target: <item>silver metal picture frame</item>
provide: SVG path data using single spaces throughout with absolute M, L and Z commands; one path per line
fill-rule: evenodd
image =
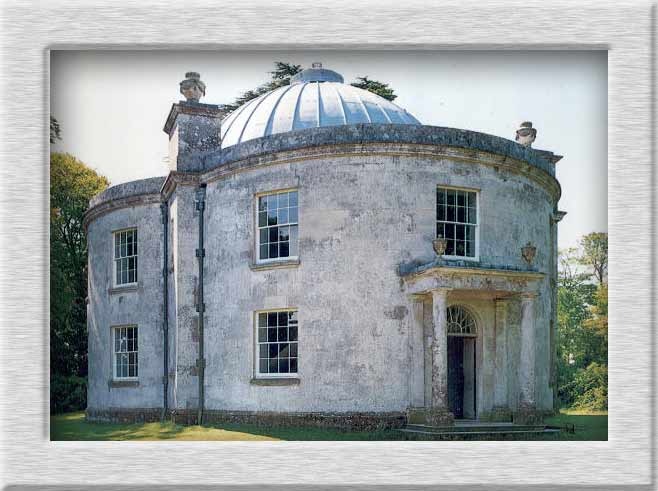
M 102 1 L 58 1 L 2 4 L 2 144 L 0 164 L 2 234 L 1 303 L 1 483 L 5 489 L 365 489 L 372 488 L 412 489 L 655 489 L 658 458 L 656 454 L 656 223 L 656 2 L 560 2 L 487 0 L 479 3 L 365 2 L 334 1 L 312 6 L 300 0 L 223 2 L 204 0 L 174 3 L 157 0 Z M 54 49 L 102 49 L 248 50 L 252 49 L 541 50 L 606 50 L 608 54 L 608 94 L 609 344 L 609 440 L 605 442 L 417 442 L 50 442 L 48 434 L 48 293 L 48 200 L 49 190 L 47 122 L 49 111 L 49 52 Z

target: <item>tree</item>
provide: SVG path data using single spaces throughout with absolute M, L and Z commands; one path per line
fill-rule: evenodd
M 558 394 L 563 404 L 576 408 L 602 410 L 607 408 L 607 306 L 608 290 L 606 281 L 607 261 L 607 234 L 589 234 L 580 241 L 580 249 L 574 248 L 560 251 L 559 260 L 558 291 L 558 315 L 557 360 Z
M 52 116 L 50 116 L 50 143 L 53 144 L 57 141 L 55 140 L 61 140 L 61 129 L 57 119 Z
M 247 102 L 275 89 L 284 86 L 289 85 L 291 77 L 300 72 L 302 69 L 301 65 L 297 65 L 278 61 L 275 64 L 275 69 L 270 74 L 273 79 L 269 82 L 260 86 L 255 89 L 247 91 L 237 98 L 233 104 L 227 104 L 222 107 L 228 111 L 233 111 Z
M 583 265 L 591 267 L 598 284 L 602 284 L 607 277 L 608 261 L 608 233 L 594 233 L 584 236 L 581 241 L 581 245 L 583 252 L 580 261 Z
M 87 371 L 86 355 L 87 351 L 86 310 L 87 282 L 87 245 L 82 220 L 90 199 L 108 186 L 109 182 L 105 177 L 101 176 L 71 155 L 52 152 L 50 162 L 50 259 L 51 375 L 85 376 Z
M 226 104 L 222 107 L 229 112 L 233 111 L 247 102 L 275 89 L 284 86 L 289 85 L 292 77 L 302 71 L 302 66 L 285 62 L 277 61 L 275 64 L 275 69 L 270 73 L 272 80 L 254 89 L 249 90 L 240 95 L 232 104 Z M 369 80 L 366 75 L 365 77 L 359 77 L 351 85 L 374 93 L 391 101 L 398 97 L 394 94 L 394 90 L 384 83 L 374 80 Z
M 375 80 L 371 80 L 366 76 L 362 77 L 358 77 L 356 82 L 351 83 L 352 86 L 360 88 L 369 91 L 382 97 L 390 101 L 394 101 L 398 96 L 394 94 L 394 90 L 390 88 L 388 84 L 380 82 Z

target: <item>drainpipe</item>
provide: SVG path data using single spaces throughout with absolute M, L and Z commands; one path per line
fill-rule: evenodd
M 163 407 L 161 419 L 164 423 L 168 410 L 168 364 L 169 350 L 168 327 L 168 203 L 164 202 L 160 204 L 161 209 L 163 228 L 163 268 L 162 272 L 163 282 Z
M 196 209 L 199 213 L 199 218 L 198 225 L 199 229 L 198 236 L 198 247 L 196 250 L 196 256 L 198 259 L 198 290 L 196 310 L 198 314 L 199 341 L 197 365 L 198 373 L 198 418 L 197 422 L 200 426 L 203 420 L 204 402 L 204 381 L 205 369 L 204 346 L 204 314 L 205 310 L 204 297 L 204 269 L 203 271 L 205 253 L 204 244 L 204 211 L 205 207 L 206 183 L 201 183 L 197 189 L 195 196 L 195 205 Z

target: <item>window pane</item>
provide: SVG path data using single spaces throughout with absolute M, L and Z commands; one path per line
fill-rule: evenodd
M 266 211 L 267 209 L 267 196 L 263 196 L 259 198 L 259 203 L 258 208 L 259 212 Z
M 259 313 L 258 318 L 258 326 L 261 327 L 267 327 L 267 314 L 265 313 Z
M 268 326 L 272 327 L 277 325 L 277 315 L 279 315 L 275 312 L 272 312 L 268 313 Z
M 279 373 L 289 373 L 289 360 L 287 359 L 279 359 Z
M 268 348 L 266 344 L 261 344 L 259 347 L 259 358 L 263 359 L 264 358 L 268 358 Z
M 287 326 L 288 324 L 288 312 L 279 312 L 278 315 L 278 325 L 281 326 Z
M 290 357 L 292 358 L 296 358 L 297 356 L 297 343 L 291 343 L 289 346 Z
M 276 359 L 272 360 L 269 360 L 269 373 L 279 373 L 278 366 L 278 360 Z
M 272 243 L 278 242 L 279 228 L 280 227 L 271 227 L 269 230 L 269 242 Z
M 288 337 L 289 341 L 297 341 L 297 326 L 290 325 L 289 328 L 289 333 Z
M 267 225 L 267 212 L 259 212 L 258 217 L 258 225 L 259 227 L 263 227 Z
M 297 373 L 297 359 L 290 359 L 289 370 L 290 373 Z
M 261 244 L 264 244 L 268 242 L 268 230 L 265 228 L 259 230 L 259 239 Z
M 277 329 L 275 328 L 268 328 L 268 342 L 276 342 L 277 339 L 276 338 Z
M 281 343 L 279 349 L 279 357 L 281 358 L 285 358 L 289 357 L 289 346 L 291 346 L 287 343 Z
M 279 351 L 278 347 L 279 345 L 275 343 L 271 344 L 269 344 L 269 357 L 270 359 L 275 358 L 278 356 L 278 351 Z
M 290 226 L 290 234 L 289 251 L 289 255 L 294 257 L 298 257 L 298 230 L 296 225 L 294 226 Z
M 279 342 L 284 341 L 288 341 L 288 328 L 286 327 L 279 327 L 278 330 L 278 340 Z
M 446 253 L 444 254 L 451 256 L 451 255 L 455 255 L 455 245 L 454 240 L 448 240 L 447 242 Z
M 474 241 L 467 241 L 466 244 L 466 256 L 470 257 L 474 257 L 475 255 L 475 245 Z
M 289 209 L 289 222 L 292 223 L 297 223 L 298 221 L 298 208 L 296 207 L 294 207 Z
M 446 218 L 447 221 L 454 222 L 456 217 L 455 216 L 455 209 L 453 206 L 449 206 L 447 209 Z
M 289 193 L 289 203 L 290 207 L 297 206 L 298 206 L 298 195 L 297 191 L 293 191 Z
M 268 360 L 266 359 L 261 359 L 259 362 L 259 373 L 263 373 L 264 374 L 268 373 Z
M 445 237 L 445 224 L 441 223 L 438 223 L 437 226 L 437 237 Z
M 455 233 L 455 238 L 460 241 L 465 240 L 465 225 L 455 225 L 455 229 L 456 235 Z
M 282 227 L 278 227 L 278 240 L 281 241 L 288 241 L 289 239 L 289 226 L 284 226 Z
M 268 219 L 268 225 L 276 225 L 277 223 L 277 214 L 276 210 L 272 210 L 268 209 L 267 215 Z
M 277 213 L 278 221 L 279 224 L 284 224 L 288 223 L 288 209 L 286 208 L 284 209 L 279 209 Z
M 288 257 L 290 256 L 289 247 L 289 243 L 287 242 L 281 242 L 279 245 L 279 257 Z
M 463 223 L 467 222 L 466 221 L 466 208 L 462 207 L 458 207 L 457 210 L 457 221 Z
M 269 244 L 269 258 L 277 258 L 279 257 L 278 246 L 275 242 L 274 244 Z
M 267 329 L 265 328 L 259 328 L 258 333 L 258 341 L 261 342 L 266 342 L 267 340 Z
M 260 246 L 260 253 L 259 258 L 262 259 L 268 259 L 269 257 L 269 253 L 268 255 L 269 249 L 268 243 Z
M 446 224 L 445 227 L 445 233 L 446 233 L 445 237 L 449 239 L 453 239 L 455 236 L 455 225 L 453 224 Z
M 288 207 L 288 193 L 281 193 L 277 195 L 278 201 L 278 207 L 279 209 Z
M 457 191 L 456 196 L 457 194 L 457 206 L 463 207 L 466 206 L 466 193 L 463 191 Z
M 445 189 L 437 189 L 437 203 L 441 205 L 444 205 L 446 202 L 446 196 Z

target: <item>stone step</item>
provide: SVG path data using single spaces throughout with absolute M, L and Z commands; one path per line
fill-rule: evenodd
M 469 423 L 465 424 L 455 423 L 455 426 L 434 426 L 423 424 L 410 424 L 406 425 L 405 429 L 429 432 L 443 432 L 447 431 L 455 433 L 484 432 L 498 432 L 521 431 L 542 431 L 546 427 L 542 425 L 518 425 L 510 423 Z
M 493 431 L 457 431 L 446 429 L 437 429 L 430 431 L 426 430 L 405 428 L 397 430 L 409 435 L 414 435 L 432 437 L 454 436 L 469 437 L 495 436 L 518 435 L 526 435 L 549 434 L 560 433 L 559 429 L 537 427 L 533 429 L 518 429 L 514 428 L 500 429 Z

